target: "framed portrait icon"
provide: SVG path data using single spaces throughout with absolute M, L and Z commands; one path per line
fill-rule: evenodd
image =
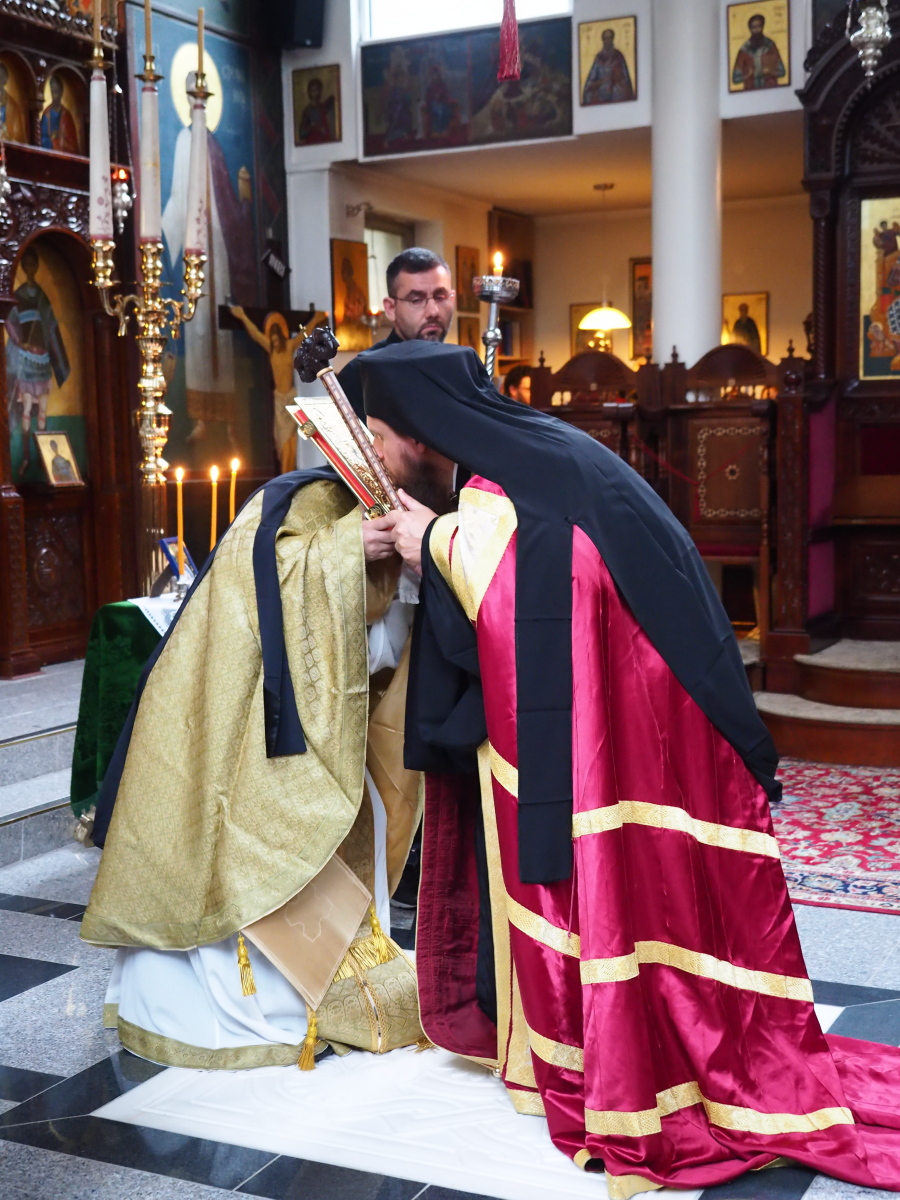
M 295 146 L 309 146 L 342 141 L 341 115 L 340 66 L 336 64 L 327 66 L 297 69 L 292 72 L 292 90 L 294 141 Z
M 480 302 L 472 289 L 472 280 L 480 274 L 480 253 L 478 248 L 463 246 L 456 246 L 456 275 L 457 311 L 461 313 L 480 313 Z
M 630 260 L 631 316 L 632 320 L 631 341 L 631 360 L 645 359 L 648 363 L 653 359 L 653 283 L 652 258 L 634 258 Z
M 368 249 L 366 243 L 340 239 L 331 239 L 332 264 L 333 330 L 342 350 L 349 351 L 362 351 L 371 347 L 371 326 L 366 323 L 369 313 L 368 270 Z
M 789 0 L 751 0 L 747 2 L 729 4 L 727 9 L 728 87 L 730 92 L 760 90 L 791 85 Z
M 47 479 L 51 486 L 55 488 L 85 486 L 67 433 L 43 429 L 34 433 Z
M 579 23 L 578 27 L 579 69 L 579 96 L 581 107 L 637 100 L 637 19 L 634 15 Z
M 743 344 L 764 357 L 768 352 L 768 323 L 769 293 L 757 293 L 724 294 L 722 298 L 722 344 Z

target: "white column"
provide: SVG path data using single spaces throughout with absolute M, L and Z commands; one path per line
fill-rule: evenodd
M 669 360 L 674 345 L 681 360 L 691 365 L 721 341 L 721 130 L 719 96 L 722 65 L 719 49 L 720 1 L 713 0 L 658 0 L 652 10 L 653 67 L 652 120 L 652 223 L 654 358 L 662 364 Z
M 317 310 L 330 312 L 332 308 L 331 261 L 331 171 L 329 166 L 312 170 L 289 172 L 287 176 L 288 224 L 290 299 L 292 309 L 302 310 L 313 304 Z M 297 466 L 303 468 L 324 465 L 325 460 L 313 443 L 301 437 L 298 441 Z M 303 384 L 295 372 L 294 381 L 298 396 L 322 394 L 321 383 Z M 334 366 L 341 365 L 336 359 Z

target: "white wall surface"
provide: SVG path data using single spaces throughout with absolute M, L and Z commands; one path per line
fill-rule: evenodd
M 604 234 L 602 221 L 595 213 L 538 218 L 536 223 L 535 298 L 536 353 L 543 349 L 548 364 L 557 370 L 570 357 L 569 304 L 601 302 L 603 272 L 609 276 L 609 301 L 630 315 L 630 258 L 651 256 L 651 217 L 648 209 L 607 214 Z M 811 308 L 812 272 L 812 229 L 806 196 L 725 203 L 723 211 L 722 282 L 724 292 L 769 292 L 769 357 L 776 361 L 782 356 L 791 337 L 798 353 L 806 353 L 802 321 Z M 629 360 L 629 331 L 613 332 L 613 352 Z M 672 347 L 656 347 L 656 358 L 667 361 Z

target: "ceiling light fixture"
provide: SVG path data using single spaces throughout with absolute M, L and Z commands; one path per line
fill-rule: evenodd
M 596 335 L 589 340 L 590 348 L 604 352 L 611 352 L 612 348 L 611 331 L 631 328 L 632 322 L 624 312 L 609 304 L 608 299 L 608 277 L 604 271 L 603 280 L 603 301 L 601 305 L 587 313 L 579 323 L 579 329 L 591 331 Z M 601 226 L 604 248 L 606 243 L 606 196 L 616 185 L 611 182 L 602 182 L 593 185 L 594 190 L 602 193 Z

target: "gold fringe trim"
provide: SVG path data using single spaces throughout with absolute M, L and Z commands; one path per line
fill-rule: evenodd
M 416 1052 L 420 1053 L 427 1050 L 436 1049 L 435 1045 L 424 1033 L 416 1042 Z
M 242 932 L 239 932 L 237 953 L 242 989 L 242 994 L 246 997 L 254 995 L 257 991 L 247 948 Z
M 334 977 L 335 982 L 364 975 L 367 970 L 391 961 L 401 953 L 400 948 L 385 934 L 372 904 L 369 909 L 371 932 L 365 937 L 356 939 L 350 946 Z
M 301 1071 L 312 1071 L 315 1067 L 315 1048 L 318 1040 L 317 1021 L 315 1012 L 308 1003 L 306 1007 L 308 1024 L 307 1032 L 302 1046 L 297 1065 Z

